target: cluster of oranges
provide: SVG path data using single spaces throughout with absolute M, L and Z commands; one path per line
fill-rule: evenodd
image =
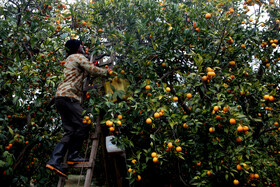
M 267 101 L 271 101 L 271 102 L 275 100 L 274 96 L 266 95 L 264 95 L 264 99 Z
M 159 112 L 155 112 L 154 114 L 154 118 L 157 119 L 158 119 L 162 116 L 163 116 L 165 112 L 164 109 L 160 109 Z M 147 118 L 146 121 L 147 124 L 151 124 L 152 123 L 152 119 L 151 118 Z
M 207 67 L 206 71 L 207 69 L 207 76 L 203 76 L 202 79 L 205 83 L 207 81 L 208 82 L 216 75 L 214 71 L 215 70 L 209 67 Z
M 82 120 L 83 124 L 91 124 L 91 120 L 89 116 L 84 116 L 83 121 Z
M 109 129 L 110 132 L 114 132 L 115 131 L 114 122 L 110 121 L 112 120 L 107 120 L 106 122 L 106 126 L 110 128 Z M 122 115 L 118 115 L 118 120 L 116 122 L 116 126 L 120 127 L 122 124 L 121 119 L 122 121 L 123 117 Z

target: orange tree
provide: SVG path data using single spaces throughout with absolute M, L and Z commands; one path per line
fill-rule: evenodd
M 95 89 L 90 90 L 86 105 L 92 106 L 92 113 L 97 114 L 102 110 L 106 111 L 102 125 L 112 126 L 109 131 L 116 136 L 115 141 L 126 150 L 128 161 L 128 174 L 130 182 L 136 185 L 150 184 L 154 182 L 173 185 L 217 185 L 221 184 L 236 185 L 279 185 L 279 139 L 278 135 L 279 111 L 279 42 L 279 2 L 269 1 L 231 1 L 217 0 L 201 1 L 197 0 L 189 1 L 167 0 L 163 1 L 117 0 L 102 0 L 88 3 L 83 2 L 72 4 L 66 12 L 61 2 L 38 2 L 28 1 L 18 4 L 8 3 L 0 10 L 5 13 L 1 20 L 1 27 L 5 28 L 1 35 L 1 117 L 1 148 L 2 154 L 0 162 L 2 176 L 16 184 L 33 182 L 44 183 L 50 180 L 51 174 L 45 172 L 43 158 L 49 158 L 50 148 L 59 136 L 59 121 L 53 111 L 46 109 L 46 104 L 54 93 L 62 68 L 58 66 L 63 59 L 63 42 L 70 36 L 78 35 L 89 48 L 97 53 L 115 51 L 117 55 L 116 61 L 112 64 L 115 74 L 111 78 L 126 79 L 130 82 L 125 100 L 120 99 L 123 92 L 115 90 L 113 97 L 118 97 L 118 102 L 112 102 L 112 95 L 90 97 L 101 93 Z

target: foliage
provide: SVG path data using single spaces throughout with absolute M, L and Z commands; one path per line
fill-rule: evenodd
M 222 184 L 232 185 L 237 181 L 241 186 L 258 185 L 279 185 L 279 139 L 278 135 L 279 111 L 279 24 L 279 3 L 260 1 L 193 0 L 189 1 L 168 0 L 164 1 L 116 0 L 101 0 L 88 3 L 83 2 L 69 5 L 64 9 L 61 2 L 22 2 L 17 5 L 9 2 L 2 9 L 1 28 L 5 28 L 1 34 L 1 103 L 1 152 L 1 172 L 14 182 L 27 184 L 36 178 L 38 182 L 50 181 L 50 174 L 44 172 L 44 159 L 39 160 L 35 158 L 48 158 L 52 146 L 59 137 L 56 133 L 60 130 L 59 121 L 54 110 L 48 110 L 46 106 L 59 82 L 64 57 L 63 44 L 70 37 L 78 36 L 85 44 L 89 52 L 100 53 L 116 52 L 117 58 L 112 66 L 115 73 L 111 78 L 127 79 L 130 83 L 125 100 L 120 99 L 123 92 L 115 91 L 114 96 L 119 97 L 119 102 L 112 102 L 112 95 L 101 96 L 99 89 L 93 89 L 88 92 L 90 96 L 84 105 L 91 106 L 94 115 L 106 110 L 102 125 L 109 125 L 108 120 L 112 121 L 115 130 L 110 132 L 116 136 L 116 143 L 125 148 L 128 159 L 129 181 L 135 185 L 148 185 L 160 178 L 163 184 L 178 185 L 214 186 Z M 33 155 L 26 155 L 27 150 L 33 150 L 35 146 L 37 150 Z M 152 152 L 156 152 L 158 161 L 153 161 Z M 26 163 L 37 169 L 26 169 Z M 36 161 L 33 165 L 28 163 L 33 157 Z M 267 19 L 261 18 L 265 14 Z M 150 117 L 151 123 L 146 121 Z M 9 144 L 13 145 L 7 150 Z

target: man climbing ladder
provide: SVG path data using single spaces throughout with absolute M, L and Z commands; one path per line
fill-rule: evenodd
M 81 106 L 82 94 L 82 87 L 83 81 L 87 74 L 100 76 L 105 77 L 108 75 L 111 70 L 109 69 L 103 69 L 97 67 L 83 55 L 84 52 L 82 43 L 78 40 L 71 39 L 67 41 L 65 45 L 67 54 L 66 55 L 64 74 L 64 78 L 58 86 L 55 98 L 55 105 L 60 115 L 61 115 L 62 123 L 65 133 L 62 139 L 56 146 L 53 152 L 49 161 L 47 162 L 46 167 L 54 171 L 63 177 L 67 177 L 66 172 L 62 169 L 61 165 L 64 155 L 68 149 L 67 163 L 70 164 L 80 163 L 84 162 L 88 162 L 88 159 L 85 159 L 79 156 L 79 152 L 82 147 L 83 141 L 87 138 L 90 129 L 90 125 L 82 123 L 82 114 L 84 110 Z

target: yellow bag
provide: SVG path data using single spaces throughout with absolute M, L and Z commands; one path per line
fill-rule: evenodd
M 117 90 L 121 90 L 125 92 L 127 91 L 127 87 L 130 85 L 128 80 L 126 79 L 120 79 L 116 77 L 110 82 L 111 81 L 109 81 L 104 84 L 105 92 L 105 94 L 108 94 L 113 95 L 113 90 L 111 89 L 111 85 Z M 125 95 L 122 95 L 122 99 L 125 99 L 129 96 Z M 113 102 L 116 102 L 117 100 L 117 98 L 115 97 L 113 97 Z

